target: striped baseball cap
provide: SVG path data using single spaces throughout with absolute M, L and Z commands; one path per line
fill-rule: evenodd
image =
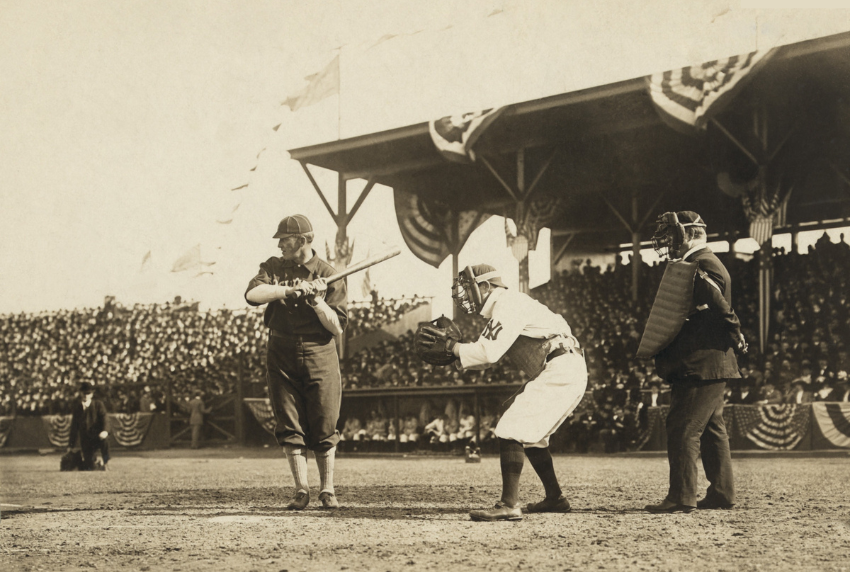
M 288 216 L 282 219 L 279 224 L 277 232 L 272 238 L 284 238 L 293 235 L 301 235 L 306 233 L 313 232 L 312 226 L 308 219 L 304 215 L 296 214 L 297 215 Z

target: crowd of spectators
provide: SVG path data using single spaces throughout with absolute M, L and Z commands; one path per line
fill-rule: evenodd
M 0 340 L 4 353 L 0 365 L 0 415 L 66 413 L 81 380 L 94 382 L 111 412 L 163 411 L 168 391 L 173 400 L 185 401 L 198 390 L 206 398 L 233 393 L 238 382 L 261 383 L 264 378 L 265 336 L 261 309 L 199 311 L 196 304 L 174 303 L 124 306 L 109 298 L 101 308 L 0 316 Z M 825 236 L 803 254 L 775 250 L 772 264 L 771 335 L 762 354 L 758 341 L 758 261 L 728 253 L 719 255 L 735 278 L 734 305 L 751 348 L 740 360 L 743 377 L 727 389 L 728 403 L 802 403 L 819 400 L 847 400 L 850 333 L 850 246 L 843 240 L 834 244 Z M 632 302 L 630 262 L 613 264 L 604 269 L 576 261 L 574 271 L 556 273 L 548 283 L 534 290 L 531 295 L 566 317 L 585 351 L 589 372 L 588 396 L 560 433 L 572 449 L 624 450 L 635 446 L 646 423 L 648 407 L 664 404 L 667 394 L 650 361 L 633 358 L 664 267 L 644 265 L 639 274 L 638 301 Z M 412 332 L 361 350 L 341 361 L 344 390 L 395 387 L 447 387 L 474 384 L 517 385 L 526 379 L 507 359 L 485 371 L 464 371 L 425 364 L 413 353 Z M 462 404 L 450 408 L 444 403 L 429 406 L 439 414 L 418 412 L 399 420 L 399 435 L 394 434 L 396 422 L 377 423 L 370 415 L 358 419 L 359 429 L 348 428 L 349 442 L 358 434 L 375 443 L 386 432 L 386 442 L 416 435 L 417 447 L 468 441 L 468 437 L 459 438 Z M 348 336 L 352 338 L 392 323 L 428 299 L 382 300 L 375 295 L 371 301 L 351 304 Z M 474 340 L 485 324 L 479 316 L 463 316 L 458 321 L 466 340 Z M 498 404 L 482 408 L 484 417 L 498 416 Z M 378 421 L 386 415 L 376 410 Z
M 3 351 L 0 361 L 0 415 L 68 414 L 79 385 L 84 379 L 94 384 L 110 412 L 164 411 L 168 390 L 176 404 L 187 403 L 199 390 L 206 399 L 233 393 L 237 383 L 264 379 L 266 333 L 261 309 L 199 311 L 197 303 L 185 303 L 178 297 L 172 303 L 124 306 L 109 296 L 99 308 L 13 314 L 0 317 L 0 345 Z M 427 302 L 423 297 L 400 300 L 375 299 L 369 304 L 354 305 L 350 311 L 351 320 L 361 334 L 396 320 L 407 311 Z

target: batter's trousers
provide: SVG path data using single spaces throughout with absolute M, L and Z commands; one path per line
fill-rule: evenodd
M 697 502 L 698 469 L 697 461 L 700 456 L 709 485 L 707 495 L 719 503 L 735 504 L 735 492 L 728 435 L 726 431 L 723 414 L 726 379 L 672 383 L 671 402 L 666 422 L 668 454 L 670 468 L 668 500 L 674 503 L 694 507 Z
M 337 430 L 341 400 L 341 379 L 335 341 L 324 342 L 301 336 L 292 335 L 286 337 L 270 336 L 268 341 L 267 360 L 267 380 L 270 399 L 276 421 L 275 435 L 279 444 L 307 448 L 314 451 L 323 452 L 333 447 L 339 442 L 340 436 Z

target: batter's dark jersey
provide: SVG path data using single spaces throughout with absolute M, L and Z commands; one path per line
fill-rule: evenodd
M 283 301 L 277 300 L 269 303 L 264 314 L 264 322 L 267 327 L 280 333 L 319 338 L 329 341 L 333 336 L 320 322 L 314 310 L 302 298 Z M 262 305 L 247 299 L 247 293 L 260 284 L 294 286 L 298 280 L 311 281 L 321 277 L 328 277 L 336 273 L 335 269 L 328 263 L 319 259 L 313 250 L 313 257 L 304 265 L 278 257 L 273 257 L 261 264 L 258 274 L 251 280 L 245 293 L 246 301 L 253 306 Z M 346 285 L 344 279 L 329 284 L 325 300 L 336 313 L 343 331 L 348 322 Z

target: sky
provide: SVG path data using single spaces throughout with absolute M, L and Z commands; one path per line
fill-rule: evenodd
M 729 56 L 768 43 L 782 43 L 850 29 L 847 11 L 778 11 L 730 10 L 724 1 L 655 3 L 491 0 L 457 1 L 196 1 L 79 1 L 0 0 L 0 314 L 99 306 L 109 294 L 124 304 L 166 302 L 178 294 L 208 307 L 244 307 L 243 291 L 261 261 L 278 253 L 272 236 L 282 216 L 303 212 L 313 221 L 319 254 L 325 258 L 325 240 L 332 244 L 336 227 L 297 162 L 290 159 L 287 150 L 501 104 L 537 98 L 716 58 L 720 44 Z M 404 253 L 369 273 L 381 296 L 417 295 L 434 296 L 436 313 L 450 313 L 450 259 L 437 270 L 418 260 L 406 248 L 397 227 L 390 188 L 376 186 L 348 228 L 355 247 L 353 262 L 398 245 Z M 517 281 L 516 263 L 505 244 L 504 221 L 496 216 L 474 233 L 460 259 L 460 265 L 488 262 L 502 269 L 509 286 Z M 305 76 L 319 71 L 335 56 L 340 56 L 341 93 L 293 113 L 280 103 L 305 87 Z M 531 260 L 532 286 L 548 280 L 548 233 L 544 234 Z M 170 272 L 175 261 L 196 246 L 206 266 L 199 271 Z M 313 170 L 331 205 L 336 205 L 336 173 Z M 660 33 L 655 23 L 675 5 L 683 22 Z M 352 299 L 362 298 L 359 277 L 348 281 Z M 349 182 L 350 207 L 364 182 Z M 587 64 L 600 53 L 617 54 L 600 65 Z

